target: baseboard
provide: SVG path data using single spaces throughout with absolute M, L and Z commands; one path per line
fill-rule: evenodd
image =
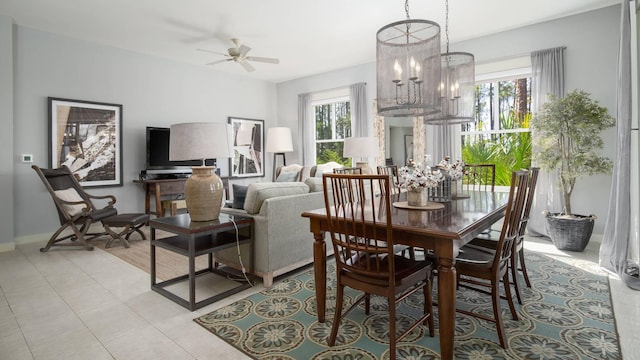
M 14 251 L 15 249 L 15 242 L 10 242 L 8 243 L 0 243 L 0 252 L 5 252 Z

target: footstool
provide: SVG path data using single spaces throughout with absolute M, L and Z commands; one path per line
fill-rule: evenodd
M 126 248 L 130 248 L 128 241 L 131 234 L 135 232 L 139 233 L 145 241 L 146 237 L 140 228 L 149 222 L 149 215 L 141 213 L 131 213 L 127 214 L 120 214 L 112 216 L 102 220 L 102 223 L 105 230 L 111 237 L 105 244 L 105 248 L 109 248 L 113 240 L 117 239 L 121 240 Z M 116 232 L 111 228 L 123 228 L 120 232 Z

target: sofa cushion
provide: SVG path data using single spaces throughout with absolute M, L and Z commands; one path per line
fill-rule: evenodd
M 307 178 L 304 182 L 308 187 L 309 185 L 309 192 L 319 192 L 323 191 L 323 182 L 322 178 L 316 177 L 309 177 L 311 178 Z
M 293 182 L 298 181 L 299 177 L 299 172 L 295 171 L 281 171 L 276 180 L 276 182 Z
M 244 205 L 244 209 L 249 214 L 257 214 L 262 206 L 264 200 L 275 197 L 308 193 L 310 188 L 305 184 L 300 182 L 263 182 L 261 183 L 254 183 L 249 185 Z
M 243 185 L 234 184 L 232 185 L 233 189 L 233 199 L 232 208 L 241 209 L 243 209 L 245 204 L 246 200 L 247 191 L 248 187 Z

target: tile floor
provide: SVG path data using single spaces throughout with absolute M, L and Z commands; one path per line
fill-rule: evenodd
M 262 289 L 258 286 L 193 312 L 189 311 L 151 290 L 148 274 L 103 251 L 53 250 L 46 253 L 39 253 L 40 244 L 21 245 L 15 251 L 0 253 L 0 359 L 172 359 L 247 359 L 247 357 L 196 324 L 192 319 Z M 611 277 L 611 288 L 615 314 L 625 359 L 635 359 L 640 345 L 640 335 L 637 331 L 640 320 L 640 293 L 630 290 L 616 278 Z M 567 253 L 566 256 L 578 256 L 586 260 L 597 261 L 599 243 L 593 238 L 585 253 Z M 532 237 L 526 246 L 537 250 L 561 254 L 550 242 Z M 197 288 L 215 287 L 211 284 Z

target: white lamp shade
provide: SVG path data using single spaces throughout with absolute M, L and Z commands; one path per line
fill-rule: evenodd
M 170 138 L 169 161 L 193 160 L 219 158 L 227 158 L 231 157 L 231 130 L 230 125 L 223 123 L 184 123 L 171 125 L 170 130 Z
M 363 158 L 368 157 L 377 157 L 379 150 L 378 139 L 374 137 L 353 137 L 349 138 L 345 138 L 344 140 L 343 157 L 359 157 Z
M 278 153 L 291 152 L 293 151 L 293 146 L 291 132 L 290 128 L 284 127 L 274 127 L 267 130 L 266 152 Z

